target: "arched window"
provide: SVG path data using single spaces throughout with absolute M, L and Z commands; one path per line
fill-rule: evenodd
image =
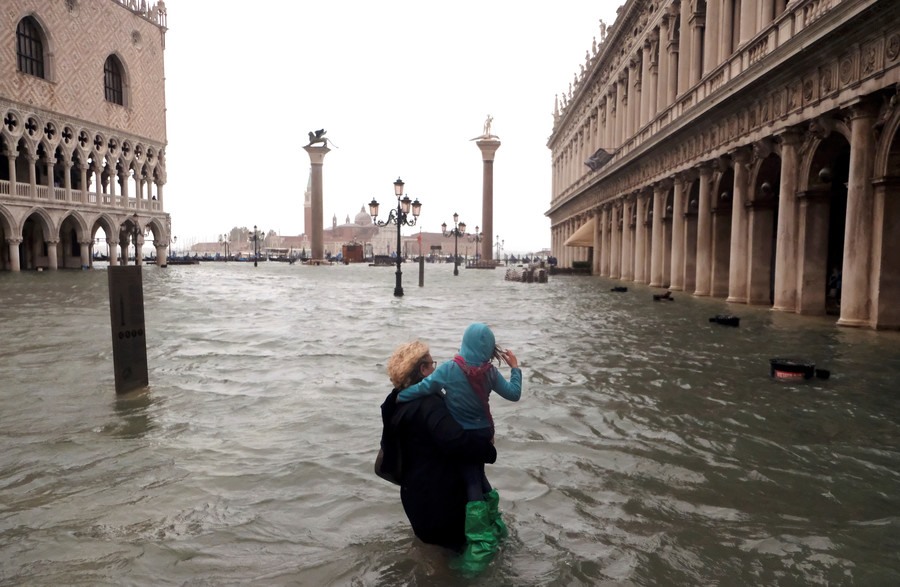
M 19 71 L 41 78 L 45 78 L 44 59 L 44 49 L 40 27 L 32 17 L 26 17 L 19 22 L 16 35 L 17 41 L 17 62 Z
M 105 62 L 104 71 L 105 100 L 120 105 L 124 105 L 123 90 L 123 82 L 122 67 L 120 62 L 114 55 L 110 55 Z

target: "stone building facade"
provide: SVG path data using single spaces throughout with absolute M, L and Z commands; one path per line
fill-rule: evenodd
M 102 231 L 109 246 L 111 264 L 127 262 L 129 243 L 140 250 L 146 238 L 154 243 L 158 263 L 165 265 L 170 235 L 170 217 L 164 210 L 166 127 L 164 56 L 167 15 L 163 0 L 150 5 L 144 0 L 4 0 L 0 5 L 0 227 L 0 270 L 79 268 L 91 265 L 93 248 Z
M 893 0 L 627 0 L 609 31 L 604 25 L 570 89 L 557 104 L 549 147 L 552 151 L 552 193 L 550 209 L 553 251 L 563 267 L 589 260 L 593 274 L 747 304 L 768 305 L 779 311 L 836 316 L 838 325 L 900 329 L 900 107 L 900 3 Z

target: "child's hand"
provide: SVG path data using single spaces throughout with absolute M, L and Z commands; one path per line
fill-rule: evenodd
M 500 353 L 500 357 L 512 368 L 518 368 L 518 363 L 517 359 L 515 355 L 510 349 L 505 349 Z

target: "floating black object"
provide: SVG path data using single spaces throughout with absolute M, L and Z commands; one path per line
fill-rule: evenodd
M 740 323 L 740 318 L 736 316 L 730 315 L 717 315 L 710 318 L 708 322 L 729 326 L 738 327 Z
M 664 300 L 669 301 L 674 301 L 674 299 L 671 295 L 671 291 L 668 291 L 664 294 L 654 294 L 653 296 L 653 300 L 656 301 Z
M 770 375 L 775 378 L 780 379 L 808 379 L 812 378 L 814 374 L 818 374 L 818 371 L 823 371 L 827 375 L 822 378 L 827 378 L 828 371 L 822 370 L 816 370 L 814 364 L 807 361 L 794 359 L 774 358 L 770 360 Z
M 615 292 L 627 292 L 629 288 L 622 286 L 616 286 L 610 289 L 610 291 Z
M 828 379 L 830 376 L 830 371 L 825 369 L 815 369 L 815 374 L 817 378 L 822 379 Z

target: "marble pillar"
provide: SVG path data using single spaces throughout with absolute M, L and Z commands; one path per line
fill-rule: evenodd
M 493 179 L 495 154 L 501 144 L 499 138 L 493 137 L 478 139 L 476 143 L 482 155 L 483 167 L 482 196 L 482 229 L 484 237 L 482 244 L 482 258 L 486 261 L 493 260 L 493 246 L 494 242 L 493 227 Z
M 308 145 L 303 147 L 309 156 L 311 165 L 311 201 L 310 213 L 312 218 L 311 225 L 311 252 L 310 261 L 317 265 L 324 261 L 324 240 L 323 229 L 324 225 L 323 210 L 323 165 L 325 157 L 330 150 L 327 146 L 316 146 Z M 398 256 L 401 251 L 397 251 Z

